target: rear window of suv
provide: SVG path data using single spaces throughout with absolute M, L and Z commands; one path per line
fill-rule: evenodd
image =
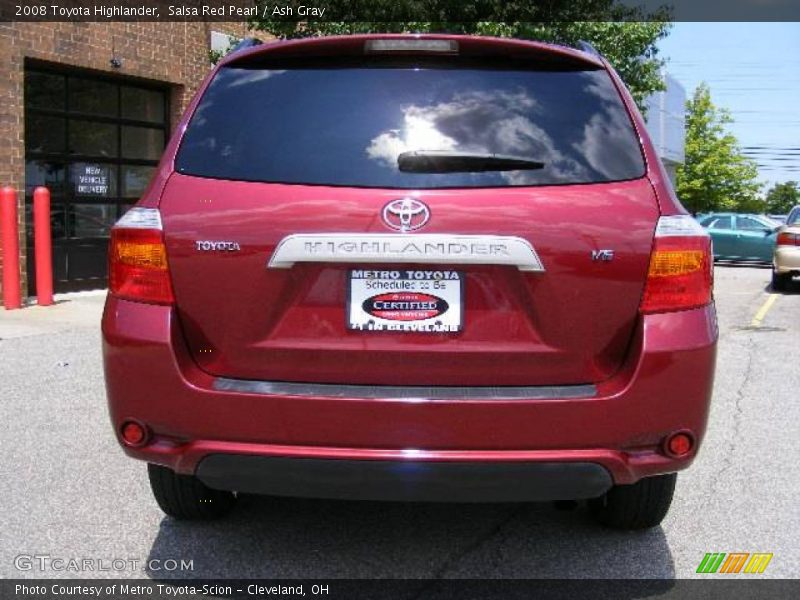
M 414 189 L 550 185 L 621 181 L 643 177 L 645 168 L 640 146 L 629 116 L 609 75 L 602 69 L 534 70 L 483 68 L 448 68 L 364 66 L 327 68 L 246 68 L 222 67 L 203 96 L 187 128 L 175 163 L 179 173 L 221 179 L 296 184 Z M 511 156 L 541 163 L 537 168 L 472 172 L 409 172 L 398 167 L 398 155 L 414 151 Z

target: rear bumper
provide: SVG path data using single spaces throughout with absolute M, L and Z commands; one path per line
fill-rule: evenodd
M 777 246 L 774 255 L 773 262 L 775 270 L 779 273 L 783 273 L 800 272 L 800 246 Z
M 103 319 L 103 349 L 110 417 L 118 436 L 121 423 L 132 418 L 146 424 L 153 434 L 149 444 L 141 448 L 124 448 L 129 455 L 185 473 L 196 473 L 216 487 L 276 493 L 303 491 L 296 481 L 266 482 L 276 469 L 289 472 L 281 459 L 294 459 L 294 470 L 309 464 L 308 478 L 321 480 L 325 489 L 348 466 L 352 478 L 368 477 L 383 483 L 397 475 L 400 488 L 408 487 L 407 478 L 419 473 L 423 497 L 440 489 L 461 496 L 451 474 L 465 469 L 498 482 L 474 490 L 479 499 L 504 499 L 515 490 L 500 492 L 499 488 L 523 486 L 519 493 L 529 499 L 562 497 L 565 492 L 558 480 L 574 478 L 574 498 L 598 491 L 600 475 L 590 475 L 585 483 L 582 473 L 608 473 L 613 484 L 633 483 L 642 477 L 680 470 L 691 464 L 705 432 L 714 373 L 717 332 L 713 306 L 678 313 L 651 315 L 641 318 L 624 366 L 612 379 L 592 386 L 579 386 L 566 397 L 551 393 L 485 398 L 398 397 L 327 395 L 315 388 L 305 394 L 257 385 L 251 389 L 225 389 L 226 384 L 199 369 L 188 353 L 172 308 L 108 299 Z M 661 448 L 665 436 L 679 430 L 690 430 L 696 439 L 695 451 L 680 459 L 667 456 Z M 399 499 L 405 492 L 395 486 L 392 497 Z M 530 478 L 531 485 L 515 480 L 513 475 Z M 542 480 L 553 479 L 552 494 Z
M 595 498 L 606 492 L 614 484 L 607 469 L 594 463 L 526 462 L 433 462 L 406 460 L 381 461 L 341 460 L 214 454 L 202 459 L 195 474 L 208 486 L 217 489 L 279 496 L 390 501 L 511 502 Z

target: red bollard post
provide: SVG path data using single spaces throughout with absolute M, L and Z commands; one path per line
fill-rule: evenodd
M 34 191 L 33 198 L 35 275 L 38 306 L 47 306 L 53 304 L 52 244 L 51 235 L 50 200 L 50 191 L 45 187 L 37 187 Z
M 0 217 L 2 232 L 3 266 L 3 275 L 2 279 L 3 291 L 3 303 L 6 310 L 18 309 L 21 307 L 19 256 L 19 239 L 17 195 L 15 188 L 7 186 L 0 189 Z

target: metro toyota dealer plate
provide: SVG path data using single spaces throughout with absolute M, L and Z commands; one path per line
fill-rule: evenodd
M 376 331 L 441 332 L 460 332 L 463 324 L 463 272 L 440 270 L 435 271 L 399 269 L 387 270 L 355 269 L 348 272 L 348 329 Z

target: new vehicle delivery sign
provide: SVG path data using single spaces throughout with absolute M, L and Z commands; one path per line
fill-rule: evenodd
M 455 271 L 400 270 L 351 270 L 349 274 L 348 313 L 348 328 L 372 331 L 456 332 L 462 329 L 462 302 L 463 274 Z

